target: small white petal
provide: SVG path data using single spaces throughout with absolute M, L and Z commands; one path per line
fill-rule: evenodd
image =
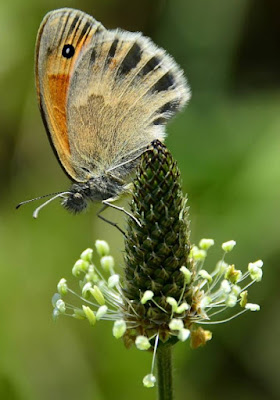
M 250 274 L 251 279 L 257 281 L 257 282 L 261 281 L 263 273 L 262 269 L 259 267 L 254 264 L 256 263 L 249 263 L 248 268 L 248 270 Z
M 245 305 L 245 309 L 247 309 L 251 311 L 258 311 L 260 310 L 260 306 L 258 304 L 248 303 Z
M 224 279 L 221 283 L 221 286 L 220 287 L 222 291 L 226 294 L 227 294 L 231 292 L 231 286 L 228 280 Z
M 204 250 L 197 248 L 199 247 L 194 246 L 191 250 L 190 253 L 190 257 L 197 261 L 201 261 L 205 259 L 207 255 L 207 252 Z
M 61 295 L 65 295 L 66 294 L 68 290 L 67 283 L 66 279 L 62 278 L 59 282 L 57 286 L 58 293 Z
M 236 285 L 233 285 L 232 287 L 232 291 L 231 289 L 232 294 L 233 294 L 238 297 L 241 292 L 241 290 L 242 290 L 240 286 Z
M 82 308 L 84 313 L 90 324 L 90 325 L 94 326 L 96 322 L 96 317 L 93 311 L 90 307 L 82 305 Z
M 82 291 L 82 297 L 87 298 L 88 294 L 88 293 L 90 290 L 91 288 L 92 290 L 92 286 L 91 282 L 88 282 L 83 286 Z
M 95 299 L 100 306 L 101 304 L 101 306 L 105 304 L 105 299 L 100 289 L 97 285 L 94 285 L 94 287 L 90 289 L 89 290 L 91 294 Z
M 143 383 L 144 387 L 145 387 L 149 388 L 154 387 L 154 386 L 156 382 L 156 378 L 153 374 L 150 374 L 146 375 L 143 379 Z
M 263 266 L 263 261 L 262 260 L 258 260 L 252 263 L 249 264 L 253 265 L 257 266 L 255 267 L 262 268 Z
M 183 321 L 180 319 L 176 319 L 174 318 L 170 321 L 169 326 L 169 327 L 171 330 L 178 331 L 182 330 L 184 327 Z
M 152 299 L 154 295 L 154 293 L 150 290 L 146 290 L 148 291 L 145 291 L 141 299 L 141 302 L 142 304 L 146 304 L 146 302 Z
M 178 335 L 178 339 L 183 342 L 185 341 L 189 338 L 190 334 L 190 330 L 188 329 L 186 329 L 184 328 L 180 330 Z
M 222 244 L 222 249 L 226 252 L 230 252 L 234 247 L 236 245 L 236 241 L 232 240 L 225 242 Z
M 177 311 L 178 304 L 176 300 L 177 299 L 175 299 L 172 297 L 168 297 L 167 296 L 166 301 L 170 306 L 171 304 L 172 310 L 173 312 Z
M 76 277 L 77 277 L 82 273 L 86 273 L 89 267 L 90 263 L 81 259 L 79 259 L 74 265 L 72 269 L 72 274 Z
M 107 313 L 108 309 L 109 308 L 105 305 L 101 306 L 100 306 L 97 311 L 96 314 L 96 319 L 99 320 Z
M 233 294 L 229 294 L 225 302 L 226 306 L 229 307 L 234 307 L 236 305 L 237 301 L 237 297 Z
M 100 279 L 98 275 L 95 271 L 95 269 L 94 265 L 91 264 L 89 267 L 87 274 L 85 276 L 86 281 L 94 283 L 98 283 L 98 282 Z
M 191 282 L 192 274 L 190 270 L 184 266 L 183 265 L 180 269 L 181 273 L 182 272 L 184 276 L 185 283 L 188 284 Z
M 199 247 L 204 250 L 207 250 L 214 245 L 214 240 L 212 239 L 207 239 L 203 238 L 205 239 L 201 239 L 199 243 Z
M 108 280 L 108 287 L 111 288 L 116 287 L 114 286 L 118 285 L 120 278 L 120 276 L 118 274 L 114 274 L 110 276 Z
M 151 345 L 148 338 L 140 335 L 141 336 L 137 336 L 135 343 L 136 347 L 140 350 L 148 350 L 151 346 Z
M 56 321 L 60 315 L 60 313 L 58 309 L 54 308 L 52 315 L 53 320 Z
M 58 301 L 57 299 L 56 305 L 56 309 L 62 314 L 64 314 L 66 310 L 65 302 L 61 299 L 59 299 Z
M 55 293 L 52 297 L 51 303 L 52 301 L 52 305 L 55 309 L 56 306 L 56 302 L 60 299 L 61 299 L 61 295 L 59 293 Z
M 180 314 L 189 309 L 191 307 L 185 302 L 183 303 L 179 306 L 177 307 L 176 312 L 176 313 Z
M 212 282 L 212 278 L 210 274 L 205 270 L 203 270 L 203 269 L 199 271 L 199 275 L 204 279 L 205 279 L 209 282 Z
M 123 336 L 126 330 L 126 324 L 124 320 L 122 319 L 118 319 L 120 320 L 116 320 L 113 327 L 113 335 L 118 339 Z
M 80 257 L 81 259 L 90 263 L 92 260 L 93 250 L 90 248 L 89 248 L 85 250 L 81 253 Z
M 105 271 L 110 273 L 111 272 L 113 268 L 115 263 L 114 262 L 114 258 L 112 256 L 106 255 L 108 256 L 104 256 L 100 259 L 100 263 L 102 267 L 104 270 Z
M 200 308 L 203 310 L 208 306 L 210 305 L 212 301 L 211 297 L 207 296 L 205 296 L 201 299 L 200 304 Z
M 109 255 L 110 250 L 109 246 L 107 242 L 103 240 L 96 240 L 95 244 L 97 252 L 101 258 L 102 257 L 108 255 Z

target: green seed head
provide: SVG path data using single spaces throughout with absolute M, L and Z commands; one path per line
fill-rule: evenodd
M 145 334 L 149 336 L 155 332 L 160 332 L 162 340 L 167 340 L 169 335 L 170 312 L 175 311 L 168 299 L 172 298 L 179 303 L 183 301 L 187 303 L 190 296 L 189 290 L 190 278 L 187 285 L 184 273 L 180 270 L 184 265 L 189 271 L 193 270 L 188 257 L 190 249 L 189 238 L 190 233 L 189 229 L 187 200 L 182 194 L 179 170 L 171 154 L 161 142 L 155 140 L 143 155 L 134 181 L 133 198 L 130 205 L 132 214 L 140 222 L 141 228 L 131 217 L 128 221 L 128 231 L 125 243 L 125 272 L 124 293 L 127 298 L 133 302 L 133 306 L 136 312 L 133 321 L 137 327 L 136 334 Z M 154 294 L 149 301 L 142 302 L 143 296 L 148 290 Z

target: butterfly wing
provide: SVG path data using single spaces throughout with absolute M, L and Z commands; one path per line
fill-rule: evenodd
M 103 26 L 92 17 L 80 11 L 66 8 L 52 11 L 46 15 L 39 28 L 36 45 L 36 54 L 35 67 L 37 94 L 40 109 L 43 121 L 51 144 L 57 157 L 63 168 L 70 178 L 76 181 L 84 180 L 75 169 L 75 164 L 73 166 L 67 124 L 67 113 L 66 111 L 69 86 L 75 63 L 77 59 L 91 41 L 92 37 L 97 33 L 106 30 Z
M 91 174 L 101 173 L 131 159 L 133 155 L 140 154 L 153 139 L 163 140 L 165 135 L 165 124 L 177 111 L 181 109 L 190 97 L 190 92 L 182 71 L 171 57 L 164 50 L 159 48 L 140 33 L 132 33 L 119 30 L 109 31 L 105 30 L 92 37 L 85 51 L 80 54 L 71 77 L 67 106 L 67 124 L 72 161 L 76 162 Z

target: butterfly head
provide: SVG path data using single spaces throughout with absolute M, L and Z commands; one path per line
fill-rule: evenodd
M 118 198 L 122 193 L 126 192 L 126 185 L 124 181 L 116 180 L 116 178 L 111 176 L 108 174 L 103 174 L 105 175 L 96 176 L 83 183 L 76 183 L 72 185 L 71 189 L 62 196 L 63 197 L 62 204 L 67 210 L 76 214 L 86 209 L 89 202 L 103 202 L 101 201 L 114 198 Z
M 79 213 L 86 209 L 88 205 L 88 200 L 90 196 L 90 189 L 88 184 L 84 184 L 82 185 L 78 184 L 74 184 L 70 190 L 70 191 L 65 194 L 61 203 L 63 207 L 64 207 L 69 211 L 75 213 L 73 214 Z

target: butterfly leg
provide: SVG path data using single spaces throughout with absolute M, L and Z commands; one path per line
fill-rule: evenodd
M 132 215 L 132 214 L 127 211 L 122 207 L 117 206 L 111 203 L 115 200 L 117 199 L 113 198 L 110 198 L 112 199 L 103 200 L 102 203 L 107 206 L 111 207 L 118 210 L 122 212 L 131 218 L 136 222 L 139 227 L 143 227 L 142 226 L 138 219 Z
M 105 204 L 104 205 L 99 211 L 97 214 L 98 217 L 105 222 L 108 223 L 118 229 L 124 236 L 125 237 L 126 237 L 126 233 L 118 226 L 118 224 L 111 221 L 102 216 L 101 214 L 108 206 L 109 205 Z

